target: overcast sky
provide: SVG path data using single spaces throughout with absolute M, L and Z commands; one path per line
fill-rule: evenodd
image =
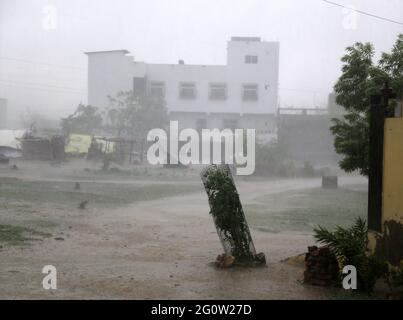
M 179 58 L 190 64 L 226 64 L 226 42 L 233 36 L 258 36 L 267 41 L 280 41 L 280 106 L 310 107 L 325 106 L 327 96 L 340 73 L 340 58 L 344 52 L 345 47 L 357 41 L 368 41 L 373 43 L 378 53 L 389 50 L 399 33 L 403 33 L 403 26 L 357 13 L 356 22 L 352 12 L 319 0 L 112 0 L 0 0 L 0 97 L 8 98 L 10 113 L 14 117 L 28 109 L 33 113 L 44 111 L 51 117 L 60 117 L 72 112 L 80 101 L 86 103 L 87 61 L 84 51 L 127 49 L 134 55 L 136 60 L 159 63 L 176 63 Z M 403 0 L 334 0 L 334 2 L 390 19 L 403 22 Z M 56 8 L 56 20 L 49 20 L 49 13 Z

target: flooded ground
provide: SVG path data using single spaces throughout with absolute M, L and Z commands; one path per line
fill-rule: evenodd
M 259 226 L 265 208 L 278 207 L 276 214 L 285 208 L 275 203 L 276 195 L 297 193 L 304 190 L 312 192 L 321 186 L 321 178 L 248 181 L 246 178 L 236 182 L 247 217 L 251 222 L 251 231 L 257 250 L 264 252 L 267 258 L 267 267 L 217 270 L 210 264 L 222 250 L 209 211 L 207 197 L 197 176 L 179 171 L 173 171 L 167 176 L 161 175 L 148 181 L 143 177 L 131 178 L 115 176 L 98 178 L 83 175 L 82 180 L 77 180 L 77 176 L 81 171 L 60 173 L 57 178 L 53 175 L 38 175 L 39 171 L 30 169 L 21 162 L 19 170 L 13 172 L 4 167 L 0 169 L 2 195 L 0 209 L 0 225 L 27 227 L 27 239 L 0 242 L 0 299 L 46 299 L 50 298 L 73 299 L 326 299 L 334 297 L 336 291 L 302 285 L 303 264 L 282 262 L 286 258 L 303 253 L 314 242 L 310 228 L 287 228 L 273 232 Z M 46 265 L 54 265 L 57 269 L 58 289 L 47 291 L 42 288 L 42 268 Z M 339 182 L 341 188 L 365 190 L 366 180 L 359 177 L 340 177 Z M 12 192 L 12 187 L 21 183 L 25 192 L 24 199 Z M 108 203 L 102 200 L 102 187 L 113 188 Z M 46 198 L 47 189 L 63 195 L 58 200 Z M 90 196 L 90 200 L 85 210 L 78 209 L 77 204 Z M 72 190 L 76 181 L 80 181 L 80 190 Z M 119 199 L 123 201 L 129 197 L 134 198 L 118 206 Z M 254 216 L 253 207 L 258 206 L 259 216 Z M 163 188 L 146 189 L 156 185 Z M 13 176 L 19 179 L 9 181 Z M 142 201 L 146 194 L 148 201 Z M 3 196 L 7 190 L 8 197 Z

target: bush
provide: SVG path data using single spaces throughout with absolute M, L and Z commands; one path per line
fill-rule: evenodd
M 246 261 L 253 260 L 253 256 L 254 252 L 250 252 L 253 245 L 249 230 L 245 219 L 244 214 L 237 190 L 231 177 L 229 169 L 227 170 L 215 167 L 209 167 L 206 172 L 206 179 L 204 183 L 209 199 L 210 209 L 210 213 L 213 217 L 221 239 L 224 245 L 230 249 L 231 254 L 238 261 Z
M 328 245 L 336 255 L 342 266 L 341 271 L 345 265 L 355 266 L 357 270 L 357 289 L 362 292 L 371 293 L 377 280 L 387 274 L 388 267 L 386 262 L 367 252 L 368 237 L 367 236 L 367 225 L 365 220 L 361 218 L 357 218 L 353 226 L 349 228 L 344 228 L 337 226 L 335 231 L 332 232 L 320 226 L 316 229 L 314 229 L 314 236 L 318 242 Z
M 403 299 L 403 261 L 401 261 L 400 266 L 396 267 L 397 266 L 390 266 L 390 267 L 387 278 L 387 282 L 390 288 L 394 295 L 398 295 L 396 296 L 400 299 Z
M 273 143 L 271 144 L 257 144 L 255 152 L 256 155 L 255 160 L 256 158 L 255 174 L 259 175 L 270 176 L 288 176 L 292 175 L 295 170 L 293 163 L 290 160 L 286 151 L 282 145 L 278 143 Z

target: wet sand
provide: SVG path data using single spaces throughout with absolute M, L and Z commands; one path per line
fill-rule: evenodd
M 311 234 L 298 232 L 270 233 L 251 229 L 257 251 L 266 253 L 267 267 L 217 270 L 210 264 L 222 250 L 211 218 L 205 193 L 199 192 L 190 194 L 137 203 L 117 209 L 88 208 L 87 210 L 68 209 L 43 203 L 29 213 L 31 219 L 50 219 L 58 222 L 52 237 L 25 247 L 3 247 L 0 251 L 0 299 L 325 299 L 331 296 L 333 290 L 301 285 L 303 266 L 282 262 L 288 257 L 303 253 L 314 241 Z M 257 197 L 267 194 L 320 186 L 320 179 L 290 179 L 274 181 L 254 182 L 239 182 L 238 187 L 242 203 L 255 203 Z M 58 289 L 47 291 L 42 288 L 42 267 L 49 264 L 57 267 Z M 27 211 L 12 212 L 3 207 L 0 211 L 3 219 L 7 214 L 26 219 Z M 364 179 L 357 177 L 340 178 L 340 185 L 362 183 Z M 65 240 L 55 240 L 56 236 Z

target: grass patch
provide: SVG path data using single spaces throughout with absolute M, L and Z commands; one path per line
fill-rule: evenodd
M 10 225 L 0 225 L 0 243 L 5 243 L 9 245 L 23 245 L 30 241 L 36 241 L 44 239 L 42 238 L 47 238 L 51 236 L 51 234 L 46 233 L 38 231 L 33 229 L 20 226 Z
M 135 180 L 156 181 L 163 181 L 167 182 L 180 181 L 199 181 L 199 170 L 170 168 L 158 168 L 142 167 L 140 166 L 132 169 L 124 169 L 117 167 L 112 167 L 108 170 L 94 169 L 84 168 L 79 174 L 69 175 L 68 178 L 75 179 L 85 179 L 97 181 L 107 180 L 116 180 L 131 181 Z
M 366 218 L 367 212 L 367 191 L 365 185 L 360 185 L 347 188 L 340 188 L 333 190 L 329 190 L 318 188 L 290 191 L 260 197 L 256 199 L 258 203 L 244 206 L 244 210 L 247 218 L 250 225 L 258 229 L 271 232 L 290 231 L 306 231 L 310 232 L 319 225 L 328 228 L 332 228 L 336 225 L 346 227 L 352 224 L 355 218 L 359 216 Z
M 57 181 L 27 181 L 14 178 L 0 178 L 0 199 L 7 200 L 15 200 L 35 202 L 45 202 L 76 206 L 81 201 L 88 200 L 92 206 L 107 207 L 115 207 L 121 205 L 126 205 L 133 202 L 147 200 L 152 200 L 174 195 L 202 190 L 200 184 L 192 183 L 182 183 L 178 184 L 168 183 L 137 184 L 123 183 L 112 183 L 84 182 L 80 183 L 80 190 L 74 190 L 75 182 Z

